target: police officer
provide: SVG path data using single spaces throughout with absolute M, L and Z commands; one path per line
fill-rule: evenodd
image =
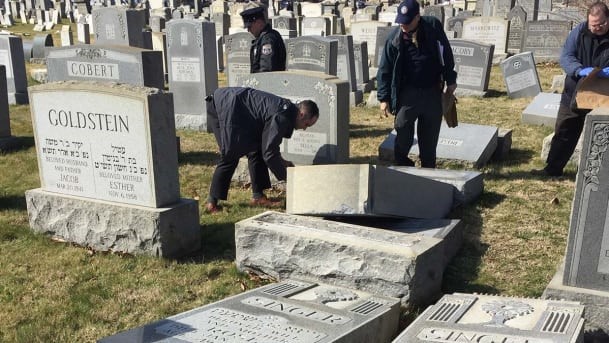
M 236 87 L 218 88 L 207 100 L 208 123 L 214 134 L 220 149 L 221 158 L 213 174 L 209 195 L 205 207 L 208 212 L 214 213 L 219 211 L 218 201 L 227 199 L 231 179 L 241 157 L 255 151 L 260 158 L 248 164 L 253 194 L 250 205 L 274 207 L 280 203 L 269 200 L 262 192 L 271 187 L 269 168 L 279 180 L 286 180 L 286 168 L 294 164 L 283 159 L 280 153 L 280 145 L 283 138 L 290 138 L 294 130 L 304 130 L 318 122 L 319 110 L 315 102 L 308 100 L 303 100 L 296 105 L 288 100 L 266 92 L 249 88 Z
M 267 8 L 262 4 L 258 2 L 250 2 L 245 10 L 240 13 L 244 23 L 244 27 L 256 38 L 252 42 L 250 53 L 251 73 L 278 71 L 284 71 L 286 68 L 286 49 L 281 35 L 267 23 L 266 16 Z

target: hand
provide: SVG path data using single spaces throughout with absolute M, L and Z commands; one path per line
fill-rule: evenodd
M 389 105 L 388 107 L 388 102 L 384 101 L 380 103 L 381 116 L 388 117 L 388 111 Z
M 456 91 L 457 86 L 456 82 L 455 84 L 449 85 L 447 85 L 445 93 L 450 94 L 454 94 L 455 89 Z
M 294 164 L 290 161 L 284 160 L 283 163 L 286 168 L 290 167 L 294 167 Z
M 600 78 L 609 78 L 609 67 L 606 67 L 604 68 L 595 75 Z
M 594 68 L 592 67 L 587 67 L 580 69 L 580 71 L 578 72 L 578 76 L 582 77 L 586 77 L 587 76 L 592 72 Z

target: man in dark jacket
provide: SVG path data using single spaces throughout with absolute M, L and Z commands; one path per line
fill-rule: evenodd
M 605 68 L 596 75 L 602 77 L 609 77 L 609 27 L 609 10 L 606 4 L 597 2 L 589 7 L 587 21 L 579 24 L 572 30 L 567 38 L 560 57 L 560 64 L 566 74 L 565 82 L 555 125 L 555 130 L 546 162 L 545 168 L 541 170 L 533 170 L 533 173 L 548 176 L 561 176 L 566 165 L 574 151 L 582 131 L 586 115 L 590 110 L 579 110 L 572 105 L 576 87 L 579 80 L 588 75 L 596 67 Z
M 283 159 L 280 153 L 280 145 L 283 138 L 290 138 L 294 130 L 305 130 L 316 123 L 319 116 L 319 110 L 315 102 L 308 100 L 300 101 L 297 106 L 288 100 L 263 91 L 247 88 L 233 87 L 231 88 L 219 88 L 207 100 L 208 125 L 213 131 L 220 150 L 221 156 L 213 175 L 206 210 L 212 213 L 219 211 L 218 199 L 226 200 L 232 176 L 241 157 L 255 151 L 261 159 L 250 159 L 248 164 L 253 194 L 251 205 L 269 206 L 274 204 L 264 194 L 264 190 L 271 187 L 268 169 L 280 180 L 285 180 L 287 173 L 286 168 L 294 164 Z
M 400 25 L 390 33 L 385 43 L 377 74 L 377 95 L 381 110 L 385 115 L 389 112 L 395 115 L 394 126 L 397 132 L 394 148 L 395 163 L 399 165 L 414 166 L 414 162 L 407 157 L 413 143 L 415 120 L 417 124 L 417 132 L 421 167 L 436 168 L 436 150 L 442 118 L 442 94 L 445 82 L 447 84 L 446 92 L 452 94 L 456 88 L 456 75 L 452 51 L 440 21 L 430 16 L 419 16 L 419 3 L 415 0 L 405 0 L 399 5 L 395 22 Z
M 281 35 L 275 30 L 271 26 L 266 19 L 266 7 L 260 3 L 256 2 L 250 2 L 247 9 L 240 13 L 244 22 L 244 27 L 256 38 L 252 42 L 250 53 L 251 73 L 278 71 L 284 71 L 286 68 L 286 49 Z

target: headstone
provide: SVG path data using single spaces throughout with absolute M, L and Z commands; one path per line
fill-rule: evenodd
M 486 295 L 477 295 L 456 293 L 443 296 L 437 303 L 429 307 L 392 342 L 397 343 L 456 342 L 479 342 L 550 343 L 568 343 L 583 342 L 584 306 L 577 302 L 571 302 L 555 300 L 547 300 Z
M 480 167 L 486 164 L 490 159 L 497 148 L 498 132 L 497 127 L 473 124 L 461 123 L 455 128 L 450 128 L 442 121 L 438 143 L 436 150 L 437 158 L 443 160 L 451 160 Z M 395 130 L 393 130 L 382 143 L 379 148 L 379 157 L 381 160 L 394 161 L 394 146 L 396 134 Z M 418 156 L 419 152 L 416 133 L 409 155 Z
M 160 32 L 164 31 L 166 23 L 166 19 L 160 16 L 151 16 L 149 20 L 149 25 L 153 33 L 154 32 Z
M 354 41 L 354 53 L 355 69 L 357 81 L 357 88 L 365 93 L 371 91 L 374 86 L 374 82 L 370 80 L 369 75 L 368 59 L 368 55 L 367 42 L 355 43 Z
M 45 53 L 47 47 L 54 47 L 53 38 L 51 34 L 41 34 L 35 36 L 33 41 L 32 50 L 32 63 L 40 63 L 45 57 L 46 51 Z
M 518 5 L 522 6 L 524 10 L 527 14 L 527 21 L 536 21 L 538 18 L 538 6 L 539 0 L 518 0 Z
M 61 31 L 60 35 L 61 41 L 61 46 L 65 47 L 66 46 L 70 46 L 74 44 L 73 40 L 73 36 L 70 25 L 63 25 Z
M 551 92 L 556 93 L 563 93 L 566 74 L 558 74 L 560 75 L 555 75 L 552 77 L 552 81 L 550 89 Z
M 521 51 L 529 51 L 533 53 L 537 62 L 549 61 L 558 62 L 565 41 L 571 29 L 571 23 L 566 21 L 541 20 L 539 21 L 530 21 L 526 22 L 524 30 L 523 42 Z
M 385 45 L 385 43 L 389 37 L 389 35 L 393 32 L 394 26 L 386 26 L 382 27 L 377 27 L 376 44 L 374 57 L 372 65 L 374 67 L 378 67 Z
M 229 34 L 230 17 L 228 14 L 224 13 L 215 13 L 212 18 L 213 23 L 214 21 L 216 32 L 216 36 L 225 36 Z
M 349 83 L 339 79 L 335 76 L 314 72 L 296 71 L 287 71 L 283 72 L 261 73 L 252 74 L 243 80 L 240 86 L 256 88 L 295 101 L 310 99 L 318 105 L 320 116 L 316 124 L 305 131 L 294 131 L 290 139 L 284 139 L 281 147 L 282 156 L 296 164 L 322 164 L 345 163 L 349 161 Z
M 90 44 L 90 35 L 89 24 L 85 23 L 77 23 L 77 39 L 79 43 L 86 44 Z
M 352 288 L 380 295 L 401 298 L 401 304 L 424 304 L 430 302 L 439 294 L 443 270 L 441 263 L 444 252 L 441 239 L 330 221 L 312 217 L 299 216 L 276 212 L 267 212 L 235 223 L 235 243 L 236 257 L 235 262 L 238 269 L 281 280 L 293 278 L 319 280 L 339 286 Z M 366 342 L 377 342 L 376 337 Z
M 326 17 L 303 17 L 301 24 L 301 36 L 324 36 L 331 35 L 332 33 L 330 20 Z
M 577 143 L 574 151 L 570 158 L 567 163 L 576 166 L 579 164 L 579 159 L 580 159 L 583 141 L 583 135 L 581 135 Z M 545 137 L 542 142 L 542 147 L 540 156 L 542 161 L 546 161 L 551 147 L 551 142 L 554 136 L 554 131 L 552 133 Z M 559 277 L 562 278 L 562 272 Z
M 78 45 L 67 47 L 59 47 L 48 50 L 47 58 L 48 82 L 70 80 L 107 81 L 164 89 L 164 80 L 162 62 L 162 52 L 123 46 Z
M 368 21 L 363 21 L 361 22 L 357 22 L 351 23 L 351 34 L 353 38 L 354 43 L 358 43 L 367 42 L 367 46 L 369 54 L 368 59 L 371 63 L 374 63 L 375 59 L 377 43 L 377 28 L 382 27 L 391 26 L 391 24 L 386 22 Z
M 322 16 L 322 12 L 321 5 L 320 3 L 315 3 L 307 2 L 301 1 L 303 2 L 299 2 L 301 6 L 301 15 L 305 17 L 318 17 Z
M 172 95 L 152 88 L 106 83 L 67 81 L 30 87 L 32 119 L 38 159 L 41 188 L 26 191 L 26 199 L 30 224 L 34 231 L 47 234 L 94 249 L 160 256 L 176 256 L 200 249 L 200 235 L 198 202 L 187 199 L 180 199 L 177 154 L 173 113 Z
M 423 9 L 423 14 L 427 16 L 432 16 L 436 18 L 443 24 L 444 24 L 445 17 L 444 6 L 436 5 L 431 5 L 433 6 L 428 6 Z
M 531 97 L 536 95 L 541 92 L 541 88 L 533 54 L 532 52 L 522 52 L 524 53 L 517 54 L 501 62 L 500 64 L 507 90 L 509 98 Z
M 297 19 L 289 17 L 282 16 L 277 17 L 273 17 L 272 22 L 273 28 L 279 32 L 284 40 L 297 37 Z
M 347 164 L 343 165 L 303 166 L 288 169 L 286 207 L 286 213 L 322 216 L 371 216 L 429 218 L 443 218 L 449 213 L 453 206 L 453 187 L 447 184 L 407 173 L 384 166 Z M 309 191 L 316 188 L 316 192 Z
M 446 28 L 447 31 L 451 31 L 455 33 L 455 38 L 461 38 L 462 36 L 463 27 L 463 23 L 466 19 L 465 17 L 461 17 L 455 16 L 457 17 L 452 17 L 447 19 Z
M 560 104 L 561 94 L 549 93 L 541 92 L 535 96 L 530 104 L 526 107 L 522 113 L 521 120 L 522 123 L 546 126 L 554 128 Z
M 214 23 L 195 20 L 171 20 L 167 25 L 167 45 L 169 89 L 174 95 L 174 102 L 177 128 L 188 128 L 206 132 L 207 126 L 207 119 L 206 105 L 203 99 L 218 88 L 217 63 L 217 55 Z
M 120 45 L 147 48 L 146 43 L 142 34 L 142 30 L 146 25 L 146 10 L 142 9 L 132 9 L 120 7 L 95 7 L 92 11 L 93 24 L 95 39 L 95 44 L 110 45 Z
M 286 66 L 288 70 L 302 70 L 313 71 L 331 75 L 337 75 L 337 71 L 338 41 L 319 36 L 302 36 L 285 40 L 287 56 Z
M 506 53 L 506 44 L 508 28 L 508 21 L 501 18 L 495 17 L 472 17 L 466 19 L 463 23 L 463 29 L 461 38 L 467 40 L 478 41 L 478 42 L 495 46 L 494 53 L 497 57 Z
M 484 96 L 488 88 L 493 57 L 494 46 L 471 41 L 461 40 L 455 39 L 450 41 L 455 63 L 455 70 L 457 73 L 457 94 L 461 96 L 471 95 Z
M 353 289 L 299 280 L 286 280 L 279 283 L 265 286 L 140 327 L 101 339 L 100 343 L 137 342 L 148 343 L 172 340 L 183 342 L 290 342 L 296 343 L 349 341 L 357 343 L 376 342 L 390 342 L 397 330 L 399 313 L 399 299 L 384 297 Z
M 363 101 L 363 92 L 357 88 L 357 81 L 355 69 L 355 62 L 352 36 L 348 35 L 329 36 L 328 38 L 338 40 L 337 59 L 337 76 L 342 79 L 348 82 L 350 87 L 350 105 L 355 106 L 359 104 Z
M 9 104 L 28 104 L 27 82 L 27 78 L 25 66 L 24 49 L 21 37 L 0 33 L 0 65 L 5 65 L 6 69 L 7 91 Z
M 497 17 L 506 18 L 513 6 L 513 4 L 512 0 L 495 0 L 494 2 L 493 15 Z
M 226 36 L 224 39 L 225 44 L 227 64 L 227 78 L 229 87 L 233 87 L 241 85 L 243 79 L 250 75 L 251 62 L 250 61 L 250 53 L 251 41 L 255 38 L 250 32 L 241 32 Z
M 7 94 L 6 66 L 0 64 L 0 152 L 11 150 L 19 146 L 19 140 L 15 137 L 11 135 L 9 113 L 8 92 Z
M 520 53 L 522 48 L 523 38 L 524 26 L 526 22 L 527 14 L 522 6 L 516 6 L 508 13 L 507 18 L 509 22 L 508 36 L 507 47 L 507 52 L 515 54 Z

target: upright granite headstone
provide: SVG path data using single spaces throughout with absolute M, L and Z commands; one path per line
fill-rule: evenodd
M 26 198 L 30 225 L 34 231 L 47 234 L 94 249 L 161 256 L 174 256 L 188 253 L 200 248 L 200 235 L 198 202 L 180 197 L 172 95 L 155 89 L 124 84 L 66 81 L 30 87 L 32 120 L 37 151 L 41 188 L 27 191 Z
M 434 180 L 392 169 L 384 166 L 347 164 L 341 165 L 302 166 L 288 169 L 286 207 L 287 213 L 330 217 L 335 216 L 362 216 L 432 218 L 443 218 L 449 213 L 453 206 L 453 188 L 449 185 Z M 311 188 L 318 191 L 310 192 Z
M 46 61 L 49 82 L 71 80 L 108 81 L 164 89 L 163 60 L 162 52 L 142 49 L 133 47 L 123 46 L 79 45 L 48 49 Z
M 124 7 L 94 7 L 92 11 L 92 15 L 95 39 L 95 44 L 118 45 L 123 45 L 143 48 L 147 48 L 148 44 L 145 42 L 142 30 L 146 25 L 146 10 L 142 9 L 132 9 Z
M 338 42 L 336 40 L 318 36 L 303 36 L 285 40 L 287 59 L 286 64 L 288 70 L 304 70 L 324 73 L 330 75 L 337 75 Z
M 218 87 L 217 64 L 217 55 L 214 23 L 196 20 L 182 19 L 180 20 L 171 20 L 167 25 L 167 44 L 169 89 L 174 95 L 174 109 L 176 117 L 176 128 L 188 128 L 206 132 L 207 114 L 204 98 L 212 94 Z
M 523 123 L 548 126 L 554 128 L 560 104 L 561 94 L 540 92 L 540 93 L 536 95 L 532 102 L 522 111 L 521 122 Z
M 349 83 L 334 76 L 315 72 L 293 71 L 261 73 L 252 74 L 240 85 L 262 90 L 296 101 L 308 99 L 315 101 L 319 108 L 320 116 L 316 124 L 305 131 L 299 130 L 293 132 L 291 139 L 285 139 L 282 144 L 282 156 L 296 164 L 322 164 L 345 163 L 349 161 Z
M 354 52 L 355 70 L 357 81 L 357 88 L 363 92 L 370 92 L 374 86 L 374 82 L 370 80 L 369 76 L 368 55 L 367 42 L 355 43 L 354 41 Z
M 524 30 L 523 41 L 521 51 L 529 51 L 533 53 L 537 62 L 547 61 L 558 62 L 565 41 L 571 29 L 571 22 L 550 20 L 540 20 L 538 21 L 530 21 L 526 22 Z
M 393 26 L 384 26 L 382 27 L 378 27 L 377 29 L 376 44 L 374 57 L 372 65 L 374 67 L 378 67 L 385 45 L 385 43 L 390 35 L 394 28 Z
M 9 115 L 9 108 L 7 88 L 6 75 L 6 66 L 0 64 L 0 151 L 5 151 L 10 150 L 18 146 L 19 142 L 16 137 L 11 136 L 10 122 Z
M 286 39 L 298 37 L 297 36 L 298 31 L 297 26 L 297 19 L 283 16 L 279 16 L 272 19 L 273 28 L 279 32 L 284 40 Z
M 506 50 L 506 44 L 508 28 L 508 21 L 501 18 L 495 17 L 472 17 L 466 19 L 463 23 L 463 31 L 461 37 L 462 39 L 474 41 L 495 46 L 494 54 L 499 56 L 505 54 Z
M 348 81 L 350 89 L 350 105 L 355 106 L 359 104 L 363 101 L 363 92 L 357 88 L 357 81 L 355 67 L 355 60 L 352 36 L 348 35 L 337 35 L 327 37 L 338 41 L 337 56 L 337 76 L 341 79 Z
M 514 6 L 507 16 L 509 23 L 508 35 L 507 48 L 507 52 L 515 54 L 520 53 L 521 51 L 523 40 L 524 26 L 526 22 L 527 14 L 522 6 Z
M 457 16 L 456 17 L 452 17 L 447 19 L 446 26 L 446 30 L 454 32 L 455 38 L 462 38 L 463 26 L 464 21 L 468 18 Z
M 471 95 L 484 96 L 488 88 L 493 57 L 494 46 L 471 41 L 461 40 L 456 39 L 450 41 L 455 63 L 455 69 L 457 72 L 457 95 Z
M 445 17 L 444 6 L 434 5 L 430 6 L 428 6 L 423 9 L 423 14 L 427 16 L 432 16 L 436 18 L 443 24 L 444 24 Z
M 370 21 L 363 21 L 351 23 L 351 34 L 353 37 L 354 43 L 358 43 L 367 42 L 368 52 L 369 53 L 368 60 L 372 63 L 374 63 L 375 59 L 377 43 L 377 28 L 391 26 L 391 23 L 384 22 Z
M 255 38 L 250 32 L 240 32 L 231 35 L 225 36 L 224 40 L 226 53 L 227 65 L 226 69 L 227 73 L 228 86 L 230 87 L 241 86 L 242 80 L 250 75 L 250 69 L 251 65 L 250 60 L 250 53 L 251 41 Z
M 576 302 L 543 300 L 530 298 L 522 298 L 455 293 L 443 296 L 437 303 L 429 307 L 392 342 L 397 343 L 460 342 L 517 343 L 583 343 L 584 306 Z
M 301 23 L 301 36 L 326 36 L 332 34 L 331 23 L 329 19 L 325 17 L 303 17 Z
M 235 223 L 235 245 L 236 255 L 235 262 L 238 269 L 281 280 L 293 278 L 317 280 L 343 287 L 353 288 L 384 296 L 400 298 L 403 305 L 410 304 L 414 305 L 427 304 L 438 296 L 442 280 L 444 251 L 441 238 L 417 235 L 325 220 L 318 218 L 275 212 L 267 212 Z M 377 342 L 376 338 L 367 342 Z
M 128 342 L 149 343 L 165 341 L 186 342 L 275 342 L 310 343 L 346 342 L 363 343 L 373 342 L 388 343 L 394 337 L 397 330 L 399 318 L 399 299 L 384 297 L 353 289 L 300 280 L 289 279 L 278 283 L 264 286 L 137 328 L 126 331 L 101 339 L 98 343 L 117 343 Z
M 541 92 L 541 88 L 537 71 L 534 57 L 532 52 L 522 52 L 524 53 L 517 54 L 501 62 L 500 66 L 502 71 L 507 90 L 508 96 L 512 98 L 529 97 L 534 96 Z
M 7 91 L 9 104 L 28 104 L 27 81 L 24 53 L 24 47 L 22 44 L 22 38 L 8 34 L 0 33 L 0 65 L 6 66 Z

